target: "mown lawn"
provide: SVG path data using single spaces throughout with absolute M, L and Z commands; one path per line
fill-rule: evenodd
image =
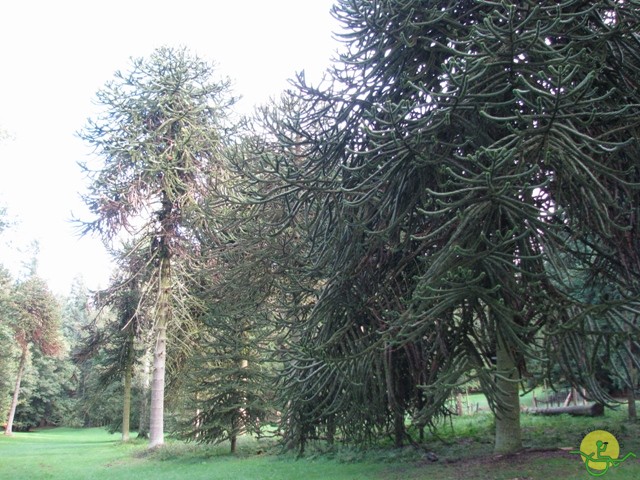
M 627 423 L 623 409 L 616 412 L 608 410 L 605 416 L 598 418 L 548 417 L 522 416 L 522 426 L 527 449 L 518 455 L 497 457 L 492 454 L 492 418 L 488 413 L 458 418 L 441 426 L 437 435 L 426 434 L 425 452 L 409 447 L 400 451 L 389 448 L 363 451 L 346 448 L 330 450 L 323 444 L 310 445 L 305 458 L 297 459 L 292 455 L 279 455 L 269 442 L 247 438 L 242 441 L 237 456 L 228 455 L 227 446 L 212 447 L 189 444 L 169 440 L 165 446 L 153 452 L 147 451 L 146 442 L 136 441 L 126 444 L 120 443 L 118 435 L 112 435 L 101 429 L 73 429 L 59 428 L 27 433 L 17 433 L 12 437 L 0 436 L 0 479 L 65 479 L 186 479 L 253 479 L 330 479 L 451 480 L 455 479 L 528 480 L 558 478 L 565 480 L 590 478 L 581 460 L 569 451 L 577 448 L 585 434 L 596 429 L 608 430 L 621 442 L 623 454 L 630 451 L 640 455 L 640 425 Z M 640 458 L 629 460 L 604 474 L 604 479 L 640 479 Z
M 374 478 L 386 465 L 369 461 L 347 463 L 323 457 L 297 460 L 293 457 L 270 454 L 257 454 L 247 450 L 257 451 L 255 440 L 238 455 L 232 456 L 226 453 L 226 447 L 214 448 L 169 441 L 166 446 L 153 453 L 147 451 L 146 442 L 135 441 L 127 444 L 120 443 L 118 435 L 112 435 L 101 429 L 77 429 L 57 428 L 28 433 L 17 433 L 12 437 L 0 436 L 0 479 L 24 480 L 47 479 L 57 480 L 86 479 L 98 480 L 105 479 L 181 479 L 239 480 L 246 479 L 367 479 Z

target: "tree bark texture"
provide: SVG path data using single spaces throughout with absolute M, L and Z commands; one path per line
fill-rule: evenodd
M 522 445 L 520 421 L 520 404 L 518 374 L 517 366 L 512 355 L 504 341 L 498 336 L 496 358 L 496 364 L 498 375 L 496 382 L 498 390 L 498 403 L 495 415 L 496 432 L 495 436 L 494 453 L 499 454 L 513 453 L 522 449 Z
M 631 421 L 635 421 L 637 418 L 637 414 L 635 393 L 633 389 L 629 388 L 627 391 L 628 413 L 628 419 Z
M 132 374 L 133 364 L 129 362 L 126 367 L 124 378 L 123 410 L 122 427 L 122 441 L 125 442 L 129 441 L 130 437 L 130 424 L 131 402 L 131 392 Z
M 149 448 L 153 448 L 160 445 L 164 444 L 164 395 L 166 358 L 167 328 L 168 322 L 171 315 L 170 295 L 171 283 L 171 271 L 169 258 L 164 258 L 160 269 L 159 290 L 159 294 L 157 302 L 157 310 L 156 342 L 154 354 L 152 383 L 151 392 L 150 441 Z
M 231 433 L 233 434 L 230 437 L 230 450 L 231 454 L 235 454 L 236 453 L 237 445 L 237 436 L 235 433 Z
M 149 358 L 150 352 L 146 349 L 143 359 L 143 364 L 142 377 L 140 385 L 141 390 L 140 395 L 140 408 L 138 432 L 138 438 L 149 438 L 149 400 L 150 378 L 150 363 Z

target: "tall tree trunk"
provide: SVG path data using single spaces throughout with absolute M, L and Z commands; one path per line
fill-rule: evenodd
M 149 352 L 148 348 L 145 352 L 143 359 L 143 368 L 141 385 L 140 402 L 139 427 L 138 428 L 138 438 L 149 438 L 149 399 L 150 377 L 150 371 Z
M 498 392 L 498 403 L 495 415 L 496 432 L 495 437 L 494 452 L 498 454 L 512 453 L 522 449 L 522 445 L 520 421 L 520 402 L 517 366 L 511 353 L 500 336 L 498 334 L 496 358 L 496 367 L 499 374 L 496 381 Z
M 635 390 L 637 382 L 637 371 L 633 362 L 633 360 L 630 355 L 627 360 L 627 367 L 630 374 L 630 379 L 631 385 L 627 389 L 628 413 L 628 419 L 631 421 L 635 421 L 637 418 L 636 401 Z M 629 349 L 629 353 L 633 355 L 633 344 L 630 340 L 628 345 Z
M 237 443 L 237 437 L 245 432 L 245 425 L 247 413 L 247 408 L 241 406 L 236 410 L 235 419 L 232 420 L 232 424 L 230 440 L 231 444 L 231 453 L 235 455 Z M 246 370 L 249 364 L 247 358 L 241 358 L 238 363 L 239 368 L 242 370 Z M 247 405 L 247 400 L 246 391 L 240 393 L 240 400 L 242 405 Z M 244 384 L 248 381 L 246 375 L 241 375 L 241 380 Z M 241 334 L 241 339 L 244 339 L 245 334 Z M 239 384 L 238 388 L 242 388 Z
M 456 392 L 456 413 L 459 417 L 463 415 L 463 411 L 462 394 L 461 392 Z
M 628 410 L 628 419 L 633 422 L 637 419 L 637 411 L 635 401 L 636 401 L 635 396 L 634 390 L 630 387 L 627 392 Z
M 232 433 L 230 437 L 230 452 L 231 454 L 235 454 L 236 453 L 237 443 L 237 435 L 234 433 Z
M 387 346 L 384 353 L 383 361 L 387 391 L 389 409 L 392 413 L 393 417 L 394 436 L 396 449 L 403 447 L 405 433 L 404 420 L 404 407 L 398 399 L 401 395 L 399 393 L 399 387 L 393 367 L 393 351 L 391 347 Z
M 329 445 L 333 445 L 335 441 L 336 425 L 335 421 L 335 417 L 332 413 L 327 420 L 327 441 Z
M 159 286 L 159 293 L 157 303 L 157 310 L 156 343 L 154 352 L 153 371 L 151 394 L 150 439 L 149 449 L 164 444 L 164 394 L 166 357 L 167 327 L 171 312 L 170 296 L 171 292 L 171 276 L 170 259 L 166 257 L 161 260 Z
M 17 406 L 20 390 L 21 381 L 24 373 L 28 352 L 28 344 L 23 345 L 19 365 L 14 391 L 13 397 L 9 413 L 5 430 L 5 435 L 12 435 L 13 423 Z
M 398 406 L 393 414 L 394 418 L 394 443 L 396 448 L 402 448 L 404 443 L 405 432 L 404 417 L 404 411 Z
M 133 365 L 132 360 L 128 358 L 126 368 L 125 366 L 124 383 L 123 406 L 122 429 L 122 442 L 128 442 L 130 438 L 130 424 L 131 402 L 131 385 Z

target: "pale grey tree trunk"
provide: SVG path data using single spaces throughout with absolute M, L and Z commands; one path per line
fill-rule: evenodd
M 150 352 L 148 348 L 144 353 L 143 362 L 142 377 L 140 385 L 141 390 L 140 399 L 140 411 L 138 433 L 138 438 L 149 438 L 149 400 L 150 378 Z
M 22 349 L 16 381 L 11 405 L 4 434 L 7 435 L 12 435 L 13 424 L 19 396 L 20 390 L 21 381 L 24 373 L 26 362 L 28 354 L 28 345 L 25 344 Z
M 171 271 L 169 258 L 163 258 L 160 269 L 159 290 L 157 305 L 156 343 L 154 354 L 151 393 L 150 440 L 149 449 L 164 444 L 164 397 L 167 331 L 168 321 L 171 315 L 170 299 L 171 295 Z
M 512 453 L 522 449 L 522 445 L 520 421 L 520 414 L 519 379 L 517 367 L 512 354 L 498 334 L 496 358 L 496 366 L 498 373 L 496 384 L 498 388 L 498 407 L 495 413 L 495 421 L 496 427 L 494 453 L 501 454 Z
M 133 365 L 132 363 L 128 363 L 125 370 L 124 381 L 123 408 L 122 431 L 122 442 L 128 442 L 130 438 L 130 425 L 131 403 L 131 393 L 132 373 Z

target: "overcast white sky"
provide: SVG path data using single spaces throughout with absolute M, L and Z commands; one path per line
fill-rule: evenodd
M 108 259 L 99 241 L 77 237 L 69 220 L 73 214 L 82 217 L 84 212 L 78 193 L 85 183 L 77 164 L 89 155 L 89 149 L 74 135 L 92 114 L 95 92 L 119 70 L 128 70 L 130 57 L 145 56 L 158 46 L 185 46 L 202 58 L 216 62 L 221 75 L 228 76 L 234 81 L 234 93 L 243 97 L 239 107 L 245 113 L 282 90 L 297 71 L 304 70 L 311 76 L 319 76 L 339 46 L 332 36 L 339 28 L 329 12 L 334 0 L 152 0 L 112 0 L 108 1 L 70 0 L 17 0 L 0 4 L 0 127 L 12 135 L 14 139 L 0 141 L 0 201 L 20 223 L 0 237 L 0 263 L 17 272 L 21 263 L 29 258 L 28 245 L 32 239 L 40 242 L 39 271 L 57 293 L 66 293 L 73 278 L 81 274 L 90 288 L 106 287 L 109 273 Z

